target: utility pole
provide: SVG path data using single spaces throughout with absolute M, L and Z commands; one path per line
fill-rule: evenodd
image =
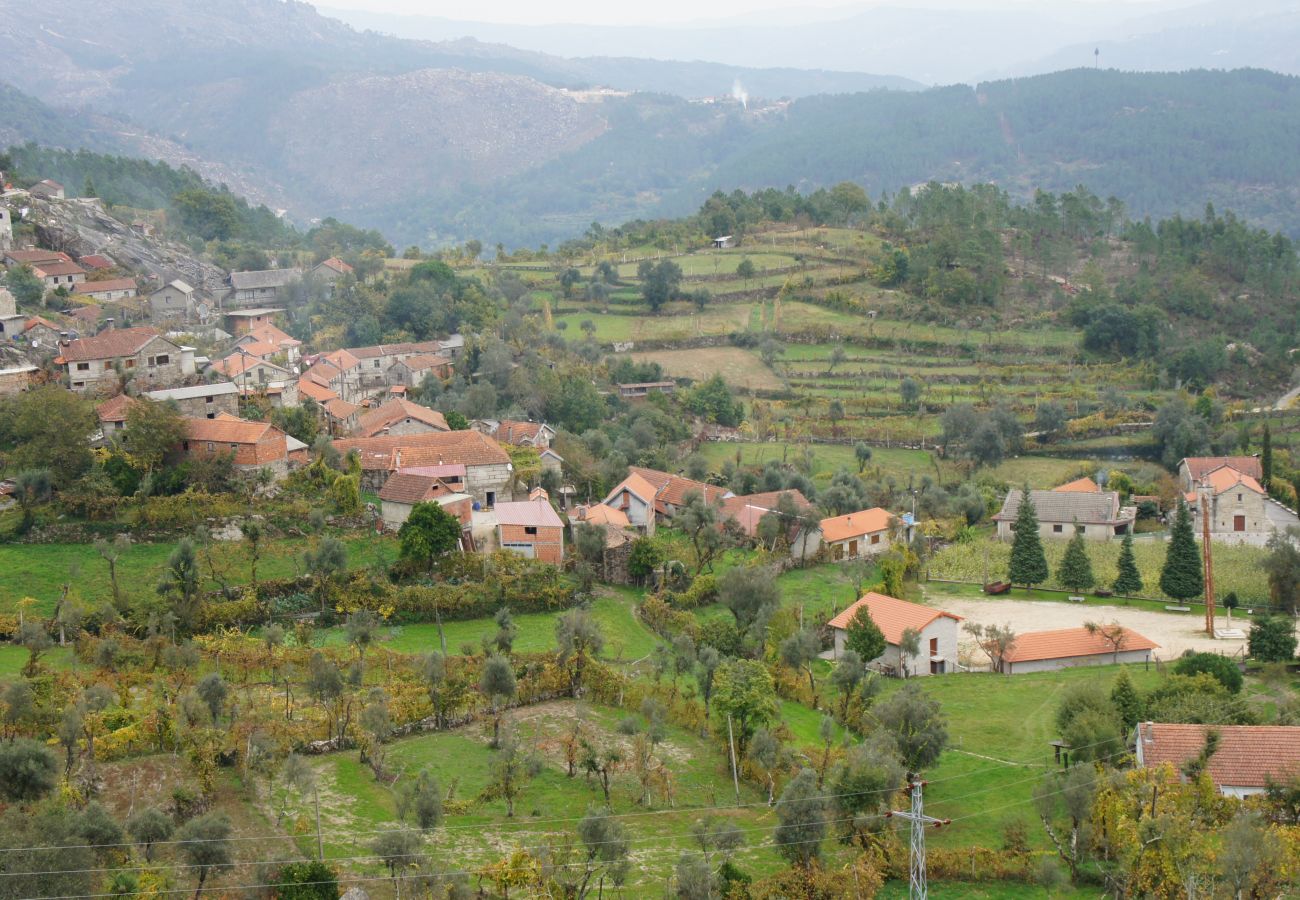
M 1215 637 L 1215 602 L 1211 540 L 1210 507 L 1212 500 L 1212 490 L 1207 483 L 1203 483 L 1200 496 L 1202 519 L 1203 540 L 1202 544 L 1204 573 L 1204 593 L 1206 617 L 1206 632 L 1209 637 Z
M 929 826 L 939 828 L 952 823 L 950 819 L 939 819 L 925 815 L 923 809 L 923 787 L 925 783 L 918 775 L 909 773 L 909 782 L 906 792 L 911 796 L 911 807 L 909 811 L 892 811 L 885 814 L 886 818 L 895 817 L 911 822 L 910 845 L 910 869 L 909 900 L 928 900 L 926 869 L 925 828 Z

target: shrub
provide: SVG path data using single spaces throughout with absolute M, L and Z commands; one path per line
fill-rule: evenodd
M 1243 677 L 1236 664 L 1227 658 L 1213 653 L 1199 652 L 1185 654 L 1175 663 L 1174 672 L 1180 675 L 1193 675 L 1204 673 L 1211 675 L 1232 693 L 1239 693 L 1242 687 Z

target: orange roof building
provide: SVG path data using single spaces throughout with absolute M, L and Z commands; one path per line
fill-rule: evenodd
M 1076 492 L 1087 493 L 1097 493 L 1101 491 L 1100 487 L 1094 479 L 1085 476 L 1054 488 L 1052 491 L 1066 493 Z
M 465 467 L 465 489 L 481 507 L 491 508 L 499 501 L 507 501 L 513 498 L 515 475 L 510 457 L 496 440 L 471 430 L 398 435 L 391 434 L 365 438 L 352 438 L 333 441 L 335 446 L 343 455 L 355 450 L 361 458 L 363 486 L 367 489 L 378 491 L 391 473 L 401 469 L 430 466 L 461 465 Z
M 204 459 L 230 454 L 237 469 L 268 469 L 278 475 L 286 474 L 288 465 L 288 446 L 285 432 L 270 423 L 247 420 L 223 412 L 212 419 L 186 419 L 186 437 L 179 450 L 188 457 Z
M 1156 643 L 1132 630 L 1119 626 L 1103 626 L 1102 630 L 1095 633 L 1084 627 L 1070 628 L 1020 634 L 1001 660 L 1001 671 L 1005 674 L 1017 674 L 1046 671 L 1082 666 L 1148 662 L 1151 658 L 1151 651 L 1159 647 Z
M 356 437 L 371 437 L 382 434 L 415 434 L 433 431 L 450 432 L 450 428 L 442 413 L 398 397 L 367 412 L 359 418 L 355 433 Z
M 1287 784 L 1300 777 L 1300 726 L 1261 726 L 1181 724 L 1145 722 L 1139 724 L 1136 730 L 1135 751 L 1137 764 L 1147 769 L 1169 764 L 1178 772 L 1190 761 L 1198 757 L 1206 746 L 1207 735 L 1212 728 L 1218 735 L 1218 745 L 1205 768 L 1218 790 L 1226 796 L 1244 797 L 1265 792 L 1270 784 Z
M 897 517 L 882 508 L 878 507 L 820 520 L 820 526 L 822 543 L 829 557 L 834 560 L 862 558 L 886 551 L 892 545 L 891 530 L 897 523 Z
M 835 656 L 839 659 L 847 648 L 847 638 L 850 625 L 861 610 L 865 609 L 885 637 L 887 649 L 879 659 L 864 661 L 888 672 L 905 676 L 940 674 L 956 670 L 960 616 L 937 608 L 914 603 L 874 592 L 869 592 L 829 621 L 834 632 Z M 919 637 L 916 653 L 908 654 L 900 648 L 908 631 L 915 631 Z

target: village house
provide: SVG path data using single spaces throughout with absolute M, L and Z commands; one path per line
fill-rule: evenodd
M 381 434 L 410 435 L 436 431 L 451 431 L 442 413 L 403 399 L 393 399 L 360 415 L 354 434 L 358 437 L 371 437 Z
M 1056 492 L 1067 493 L 1098 493 L 1102 491 L 1096 481 L 1089 477 L 1083 477 L 1051 489 Z
M 6 205 L 0 202 L 0 251 L 8 250 L 12 245 L 13 240 L 12 221 L 12 214 Z
M 134 278 L 119 278 L 93 281 L 86 281 L 73 286 L 72 295 L 79 297 L 87 297 L 104 302 L 112 302 L 137 297 L 137 287 Z
M 1151 651 L 1158 648 L 1157 644 L 1130 629 L 1121 627 L 1114 631 L 1109 639 L 1084 627 L 1017 634 L 1013 645 L 1002 657 L 1000 670 L 1004 675 L 1051 671 L 1082 666 L 1117 664 L 1141 664 L 1151 661 Z
M 878 507 L 820 520 L 821 541 L 832 560 L 864 558 L 885 552 L 892 546 L 894 530 L 900 528 L 902 524 L 898 518 L 882 508 Z M 900 535 L 905 541 L 907 536 Z
M 436 502 L 461 523 L 463 533 L 468 532 L 472 523 L 473 498 L 436 475 L 426 474 L 418 470 L 409 469 L 392 473 L 378 493 L 381 503 L 381 517 L 387 529 L 397 530 L 408 518 L 415 504 L 425 502 Z
M 540 449 L 549 447 L 556 434 L 555 429 L 543 423 L 513 420 L 478 419 L 470 422 L 470 427 L 494 438 L 503 444 L 532 447 Z
M 450 357 L 442 354 L 416 354 L 396 361 L 390 365 L 387 371 L 391 387 L 419 387 L 429 375 L 444 382 L 452 376 L 454 368 Z
M 518 502 L 498 502 L 495 507 L 498 543 L 501 549 L 557 566 L 562 565 L 564 558 L 564 524 L 547 499 L 541 498 Z
M 223 413 L 212 419 L 186 419 L 186 436 L 178 450 L 191 459 L 208 459 L 230 454 L 235 469 L 243 472 L 270 471 L 277 479 L 287 475 L 289 465 L 287 435 L 271 423 L 250 421 Z
M 795 507 L 795 518 L 787 527 L 785 537 L 793 558 L 806 559 L 815 555 L 822 544 L 821 518 L 813 505 L 797 490 L 783 490 L 728 497 L 722 501 L 719 516 L 721 522 L 728 523 L 752 540 L 757 540 L 759 535 L 759 524 L 765 516 L 777 510 L 782 496 L 788 496 Z
M 1109 540 L 1131 532 L 1136 518 L 1136 506 L 1121 507 L 1118 491 L 1087 491 L 1067 492 L 1056 490 L 1031 490 L 1030 495 L 1038 517 L 1040 534 L 1044 537 L 1068 539 L 1077 532 L 1090 540 Z M 1007 495 L 1001 510 L 993 519 L 997 524 L 999 539 L 1005 541 L 1013 539 L 1015 521 L 1019 511 L 1022 495 L 1022 490 L 1012 489 Z
M 118 394 L 96 405 L 96 415 L 99 423 L 100 433 L 99 443 L 104 444 L 110 443 L 125 429 L 128 409 L 138 401 L 125 394 Z
M 210 364 L 207 370 L 235 383 L 240 389 L 257 389 L 273 384 L 296 381 L 291 371 L 280 365 L 240 352 L 235 352 Z
M 66 199 L 66 194 L 64 186 L 60 183 L 51 179 L 44 179 L 31 186 L 28 190 L 31 195 L 35 197 L 48 200 L 55 199 L 61 200 Z
M 223 315 L 227 330 L 232 334 L 237 336 L 246 334 L 262 326 L 273 325 L 275 318 L 284 313 L 286 309 L 275 307 L 268 308 L 253 308 L 240 310 L 224 311 Z
M 235 384 L 228 382 L 219 382 L 177 388 L 146 391 L 143 396 L 156 402 L 173 402 L 184 416 L 191 418 L 202 418 L 213 419 L 222 414 L 237 416 L 239 412 L 239 391 Z
M 1201 756 L 1206 748 L 1208 735 L 1212 730 L 1217 736 L 1217 743 L 1204 768 L 1218 791 L 1224 796 L 1242 798 L 1266 793 L 1270 786 L 1293 784 L 1300 775 L 1300 726 L 1216 725 L 1142 722 L 1135 728 L 1134 749 L 1138 767 L 1151 769 L 1168 764 L 1184 781 L 1187 764 Z
M 84 282 L 87 274 L 83 268 L 74 262 L 55 261 L 31 264 L 32 273 L 43 282 L 48 289 L 56 289 L 61 287 L 71 290 L 73 286 Z
M 148 299 L 151 320 L 156 323 L 189 323 L 199 321 L 198 303 L 200 298 L 193 287 L 183 280 L 175 279 L 166 284 L 158 290 L 151 293 Z
M 1212 541 L 1263 546 L 1276 533 L 1285 533 L 1288 528 L 1300 526 L 1300 515 L 1270 497 L 1261 482 L 1251 475 L 1226 464 L 1204 472 L 1193 490 L 1183 496 L 1194 518 L 1196 536 L 1202 537 L 1204 524 L 1202 510 L 1203 503 L 1208 501 L 1209 525 Z
M 361 374 L 361 362 L 347 350 L 339 350 L 324 354 L 313 359 L 303 376 L 330 390 L 339 398 L 352 403 L 359 403 L 364 397 Z
M 963 618 L 952 613 L 873 592 L 869 592 L 829 621 L 834 634 L 834 659 L 844 654 L 849 626 L 860 609 L 865 608 L 885 638 L 887 650 L 877 659 L 863 661 L 892 674 L 907 677 L 940 674 L 957 671 L 959 624 Z M 904 632 L 910 629 L 916 631 L 920 636 L 918 653 L 912 655 L 904 654 L 901 649 Z
M 404 435 L 384 435 L 367 438 L 348 438 L 333 441 L 335 448 L 344 455 L 353 450 L 358 452 L 362 467 L 362 483 L 365 490 L 378 491 L 392 472 L 403 469 L 428 466 L 461 465 L 465 467 L 465 489 L 482 508 L 493 508 L 498 502 L 513 500 L 515 483 L 513 467 L 507 452 L 494 440 L 473 430 Z
M 630 472 L 628 476 L 605 497 L 601 504 L 620 512 L 631 526 L 643 531 L 648 536 L 654 536 L 656 520 L 655 503 L 656 487 L 638 473 Z
M 232 272 L 229 279 L 231 290 L 223 304 L 225 308 L 239 309 L 258 307 L 283 301 L 288 286 L 302 279 L 302 271 L 297 268 L 286 268 L 237 272 Z
M 94 391 L 103 383 L 115 381 L 118 377 L 117 370 L 132 377 L 137 386 L 164 386 L 178 382 L 194 373 L 193 349 L 181 347 L 162 336 L 157 330 L 147 327 L 119 329 L 109 329 L 93 337 L 76 339 L 63 344 L 56 362 L 66 366 L 70 389 L 77 392 Z
M 1206 476 L 1212 472 L 1226 466 L 1261 483 L 1263 479 L 1262 461 L 1256 456 L 1221 456 L 1219 457 L 1192 457 L 1182 459 L 1179 464 L 1178 475 L 1181 490 L 1185 493 L 1196 490 Z
M 0 396 L 7 396 L 22 392 L 31 386 L 34 378 L 40 370 L 36 365 L 21 365 L 0 368 Z
M 320 283 L 332 285 L 338 279 L 354 272 L 353 267 L 338 257 L 330 257 L 315 265 L 310 271 L 311 277 Z
M 234 348 L 243 350 L 273 348 L 271 352 L 265 356 L 258 354 L 260 358 L 281 358 L 289 365 L 296 364 L 300 357 L 302 342 L 294 338 L 273 324 L 265 323 L 251 327 L 240 335 L 234 343 Z
M 677 384 L 673 381 L 660 381 L 656 382 L 634 383 L 620 383 L 616 385 L 620 398 L 627 400 L 639 400 L 655 393 L 669 394 L 675 390 Z
M 638 475 L 654 488 L 654 507 L 656 517 L 666 521 L 672 519 L 676 512 L 685 502 L 687 497 L 693 493 L 701 495 L 706 503 L 712 506 L 718 506 L 725 499 L 735 495 L 730 490 L 681 476 L 647 468 L 634 466 L 629 468 L 629 473 Z
M 409 376 L 409 367 L 395 371 L 393 366 L 419 356 L 435 356 L 440 354 L 441 344 L 437 341 L 422 341 L 349 348 L 345 352 L 358 361 L 359 369 L 357 377 L 359 389 L 369 391 L 379 388 L 385 388 L 393 384 L 405 384 L 412 387 L 419 383 L 404 380 Z
M 40 316 L 33 316 L 24 319 L 17 338 L 29 346 L 35 349 L 53 352 L 68 336 L 67 330 L 61 326 Z
M 31 266 L 43 263 L 50 264 L 61 262 L 71 263 L 75 261 L 66 253 L 59 251 L 39 249 L 8 249 L 3 254 L 3 262 L 6 268 L 11 268 L 24 265 Z

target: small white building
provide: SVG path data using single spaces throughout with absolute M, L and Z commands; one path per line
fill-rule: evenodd
M 1005 674 L 1019 674 L 1085 666 L 1116 664 L 1143 664 L 1151 660 L 1151 651 L 1159 647 L 1155 642 L 1129 629 L 1120 627 L 1113 640 L 1108 640 L 1099 633 L 1094 633 L 1083 627 L 1070 628 L 1019 634 L 1011 648 L 1002 656 L 1001 671 Z
M 606 496 L 601 504 L 620 511 L 626 518 L 630 526 L 637 528 L 647 535 L 654 535 L 656 515 L 655 506 L 656 488 L 637 472 L 632 472 Z
M 875 555 L 887 551 L 891 545 L 891 532 L 898 524 L 897 518 L 882 508 L 878 507 L 820 520 L 820 539 L 833 560 L 856 559 Z
M 1155 768 L 1169 763 L 1180 774 L 1185 765 L 1199 756 L 1205 748 L 1207 733 L 1212 730 L 1218 734 L 1217 748 L 1206 764 L 1206 770 L 1219 792 L 1226 796 L 1241 798 L 1264 793 L 1270 784 L 1288 784 L 1300 776 L 1300 726 L 1261 726 L 1181 724 L 1144 722 L 1138 725 L 1134 736 L 1137 765 L 1144 768 Z
M 874 660 L 866 660 L 867 665 L 874 664 L 894 674 L 913 676 L 940 674 L 955 671 L 958 659 L 959 616 L 949 612 L 870 591 L 828 622 L 834 631 L 834 656 L 838 659 L 845 649 L 849 626 L 860 609 L 865 608 L 885 638 L 887 646 L 884 654 Z M 912 629 L 920 634 L 919 653 L 904 657 L 900 647 L 904 631 Z

